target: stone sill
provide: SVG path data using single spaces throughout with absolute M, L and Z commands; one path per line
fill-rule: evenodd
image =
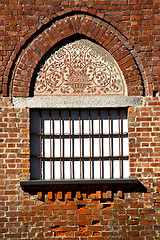
M 27 192 L 52 191 L 66 191 L 77 190 L 75 191 L 83 190 L 87 190 L 96 189 L 96 191 L 100 191 L 102 190 L 109 191 L 113 191 L 134 192 L 146 192 L 146 188 L 143 185 L 138 179 L 132 178 L 119 178 L 117 179 L 77 179 L 79 180 L 75 179 L 51 180 L 22 180 L 21 179 L 20 184 L 23 190 Z

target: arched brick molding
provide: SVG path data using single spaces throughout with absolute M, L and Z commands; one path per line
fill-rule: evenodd
M 16 62 L 15 67 L 12 73 L 12 79 L 11 84 L 12 96 L 27 97 L 30 93 L 30 89 L 33 73 L 34 75 L 35 70 L 39 63 L 57 43 L 69 37 L 77 36 L 77 34 L 82 37 L 85 37 L 99 44 L 105 48 L 112 55 L 119 65 L 124 75 L 126 82 L 128 90 L 128 95 L 144 95 L 144 88 L 145 90 L 145 94 L 148 94 L 148 85 L 145 71 L 144 67 L 145 63 L 144 61 L 142 62 L 137 52 L 138 48 L 134 47 L 134 42 L 133 42 L 123 34 L 116 28 L 105 20 L 103 21 L 99 18 L 84 14 L 76 14 L 71 16 L 67 16 L 59 19 L 50 25 L 45 30 L 40 32 L 28 45 L 27 47 L 22 50 L 20 55 Z M 5 76 L 4 83 L 3 94 L 7 96 L 7 88 L 8 80 Z

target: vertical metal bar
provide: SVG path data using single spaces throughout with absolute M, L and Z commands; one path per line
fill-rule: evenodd
M 99 126 L 99 157 L 100 171 L 100 180 L 101 178 L 101 127 L 100 123 L 101 125 L 100 116 L 100 110 L 98 110 Z
M 42 125 L 41 120 L 41 111 L 39 111 L 40 115 L 40 179 L 42 179 L 42 128 L 41 123 Z
M 124 136 L 124 124 L 123 126 L 124 122 L 122 117 L 121 120 L 121 174 L 123 179 L 124 173 L 124 164 L 123 166 L 124 162 L 123 156 L 124 146 L 123 142 Z M 127 118 L 128 120 L 128 115 Z M 127 115 L 127 112 L 126 113 Z
M 61 110 L 59 110 L 59 116 L 60 130 L 60 179 L 62 179 L 62 154 L 61 153 L 62 149 L 61 142 L 62 138 L 61 133 L 62 135 L 61 130 Z
M 72 151 L 71 142 L 71 110 L 69 110 L 69 132 L 70 146 L 70 179 L 72 179 L 72 164 L 71 159 L 72 161 L 71 156 L 72 154 L 71 149 Z
M 103 114 L 102 112 L 101 125 L 101 158 L 102 156 L 101 164 L 102 170 L 101 168 L 102 178 L 104 177 L 104 169 L 105 171 L 104 166 L 103 158 L 104 156 L 104 124 L 103 119 L 106 119 L 104 118 L 103 118 Z M 105 117 L 105 114 L 104 115 Z
M 90 109 L 89 112 L 89 142 L 90 156 L 90 180 L 92 175 L 91 170 L 91 163 L 92 165 L 91 158 L 91 123 L 90 125 L 91 121 L 90 114 Z
M 109 159 L 110 173 L 110 179 L 112 177 L 112 173 L 111 162 L 111 139 L 110 126 L 110 110 L 108 110 L 108 120 L 109 134 Z
M 82 163 L 82 158 L 81 145 L 81 122 L 80 109 L 79 111 L 79 136 L 80 150 L 80 178 L 82 178 L 82 165 L 81 167 Z
M 55 159 L 54 161 L 55 157 L 55 125 L 54 127 L 55 122 L 54 115 L 52 120 L 53 122 L 52 129 L 53 131 L 52 136 L 53 134 L 52 146 L 52 175 L 53 173 L 52 178 L 53 180 L 55 177 Z M 55 112 L 54 113 L 55 115 Z
M 118 132 L 119 144 L 119 168 L 120 174 L 120 178 L 122 178 L 121 169 L 121 150 L 120 137 L 120 112 L 118 108 L 118 128 L 119 134 Z
M 51 157 L 52 153 L 52 148 L 51 135 L 51 110 L 49 110 L 50 118 L 50 179 L 52 179 L 52 155 Z

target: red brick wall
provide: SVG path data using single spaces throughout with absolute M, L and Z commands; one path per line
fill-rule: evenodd
M 160 223 L 160 179 L 160 164 L 159 160 L 160 154 L 159 132 L 160 126 L 160 104 L 159 97 L 146 97 L 144 107 L 129 108 L 129 137 L 130 165 L 131 177 L 137 177 L 147 189 L 146 193 L 134 192 L 128 193 L 112 192 L 112 198 L 108 197 L 105 191 L 100 192 L 98 186 L 89 191 L 80 191 L 46 192 L 35 194 L 31 194 L 24 192 L 20 186 L 20 179 L 29 179 L 29 110 L 22 108 L 14 108 L 11 103 L 10 98 L 1 99 L 0 134 L 0 162 L 1 166 L 0 171 L 0 227 L 1 231 L 0 236 L 1 239 L 75 239 L 97 239 L 136 239 L 140 240 L 149 239 L 159 239 Z
M 8 0 L 1 0 L 0 25 L 1 25 L 0 34 L 1 63 L 0 74 L 1 88 L 6 96 L 7 92 L 7 84 L 9 85 L 11 80 L 14 68 L 17 63 L 18 58 L 23 51 L 31 41 L 34 33 L 34 37 L 38 35 L 39 33 L 53 22 L 59 19 L 78 13 L 84 16 L 88 14 L 94 18 L 98 18 L 98 22 L 104 21 L 110 25 L 110 29 L 114 34 L 114 29 L 123 36 L 123 40 L 128 39 L 130 44 L 134 47 L 139 54 L 142 63 L 140 67 L 142 76 L 145 71 L 141 71 L 145 68 L 146 80 L 150 86 L 150 93 L 154 89 L 155 91 L 159 90 L 159 75 L 160 71 L 159 64 L 160 60 L 159 47 L 159 7 L 160 5 L 159 0 L 131 1 L 133 0 L 96 1 L 92 0 L 84 1 L 47 1 L 39 0 L 41 1 L 33 0 L 28 1 Z M 68 34 L 73 31 L 72 27 L 72 23 L 69 18 L 66 24 L 69 26 L 69 30 Z M 56 30 L 63 36 L 63 30 L 64 25 L 62 23 Z M 98 33 L 103 34 L 104 28 Z M 87 28 L 83 30 L 87 33 Z M 82 24 L 86 24 L 84 20 Z M 97 33 L 97 38 L 100 37 Z M 2 81 L 3 83 L 3 89 L 2 86 Z
M 132 40 L 130 36 L 123 32 L 121 28 L 113 27 L 111 22 L 107 22 L 105 18 L 103 19 L 98 16 L 91 16 L 87 13 L 83 14 L 75 14 L 71 17 L 68 12 L 68 16 L 62 15 L 62 19 L 54 21 L 49 28 L 47 25 L 46 28 L 42 33 L 38 34 L 34 39 L 21 53 L 16 64 L 12 78 L 12 84 L 13 88 L 12 91 L 12 95 L 18 97 L 23 97 L 29 96 L 30 85 L 31 86 L 34 79 L 32 77 L 38 64 L 52 47 L 55 47 L 56 43 L 60 44 L 60 41 L 76 34 L 79 34 L 97 42 L 106 49 L 107 49 L 117 62 L 121 69 L 125 78 L 128 91 L 128 95 L 137 95 L 135 96 L 143 95 L 144 90 L 148 94 L 148 80 L 149 74 L 145 72 L 142 60 L 147 64 L 137 51 L 138 47 Z M 5 87 L 3 93 L 6 94 Z M 149 82 L 150 89 L 151 91 L 151 86 Z
M 110 239 L 158 240 L 160 235 L 160 132 L 160 97 L 152 97 L 153 91 L 160 91 L 160 76 L 159 27 L 159 16 L 160 0 L 128 0 L 96 1 L 92 0 L 84 1 L 53 1 L 33 0 L 27 1 L 23 0 L 1 0 L 0 11 L 0 59 L 1 63 L 0 72 L 1 89 L 3 96 L 0 101 L 0 239 L 75 239 L 92 240 Z M 116 192 L 112 193 L 112 198 L 108 197 L 105 192 L 101 191 L 96 187 L 89 192 L 47 192 L 32 194 L 23 191 L 20 185 L 20 179 L 29 179 L 30 162 L 29 129 L 29 110 L 24 108 L 15 108 L 12 104 L 11 95 L 29 96 L 31 78 L 35 68 L 42 57 L 55 43 L 64 38 L 79 32 L 102 44 L 106 44 L 107 49 L 120 64 L 127 64 L 121 68 L 127 81 L 128 95 L 142 95 L 148 91 L 150 96 L 145 98 L 144 107 L 129 108 L 129 144 L 131 177 L 137 177 L 147 189 L 146 193 L 135 192 L 127 193 Z M 53 35 L 49 35 L 55 22 L 58 32 L 52 31 Z M 37 53 L 39 46 L 41 46 L 41 51 Z M 66 20 L 67 29 L 63 21 Z M 79 16 L 78 20 L 73 16 Z M 92 25 L 89 29 L 88 23 Z M 56 40 L 52 41 L 54 35 Z M 133 69 L 135 71 L 132 77 Z M 47 32 L 47 39 L 45 34 Z

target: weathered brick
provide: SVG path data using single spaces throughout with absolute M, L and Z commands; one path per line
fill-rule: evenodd
M 160 168 L 159 164 L 160 150 L 160 103 L 159 95 L 160 87 L 159 24 L 159 0 L 134 1 L 130 0 L 99 1 L 95 0 L 81 1 L 53 1 L 33 0 L 29 2 L 25 0 L 1 0 L 0 11 L 0 49 L 1 53 L 0 60 L 0 90 L 3 94 L 0 99 L 0 206 L 0 239 L 52 239 L 77 240 L 81 238 L 85 240 L 109 240 L 119 238 L 136 240 L 153 239 L 159 240 L 159 231 L 160 220 L 159 210 L 160 194 L 159 176 Z M 99 191 L 97 186 L 89 193 L 78 189 L 68 192 L 63 191 L 55 192 L 51 190 L 36 194 L 23 192 L 19 183 L 20 179 L 30 179 L 30 169 L 29 109 L 14 108 L 11 97 L 28 97 L 33 76 L 34 72 L 57 42 L 65 39 L 66 43 L 69 36 L 72 41 L 74 33 L 81 33 L 83 37 L 87 37 L 108 50 L 121 67 L 127 86 L 129 96 L 149 96 L 144 99 L 144 106 L 129 108 L 129 146 L 130 176 L 138 179 L 146 189 L 148 193 L 131 193 L 127 192 L 120 195 L 107 189 L 107 193 Z

